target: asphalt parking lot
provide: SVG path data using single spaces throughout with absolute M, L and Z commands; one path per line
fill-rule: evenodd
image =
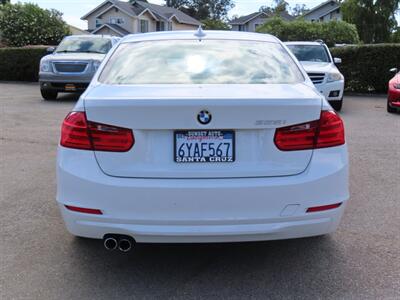
M 252 298 L 275 299 L 287 298 L 310 299 L 400 299 L 400 115 L 387 114 L 385 98 L 368 96 L 346 97 L 342 115 L 345 121 L 351 161 L 351 198 L 339 230 L 330 236 L 304 239 L 255 243 L 194 245 L 140 245 L 132 252 L 125 254 L 104 251 L 101 241 L 75 238 L 66 231 L 55 202 L 55 159 L 60 125 L 64 117 L 77 100 L 76 96 L 64 95 L 60 101 L 42 101 L 37 84 L 0 83 L 0 292 L 0 299 L 95 299 L 195 298 Z

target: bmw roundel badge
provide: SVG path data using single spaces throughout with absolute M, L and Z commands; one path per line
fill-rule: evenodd
M 209 124 L 211 122 L 212 116 L 208 111 L 204 110 L 202 110 L 202 111 L 198 113 L 197 118 L 198 122 L 204 125 Z

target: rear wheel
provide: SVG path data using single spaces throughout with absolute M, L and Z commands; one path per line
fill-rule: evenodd
M 397 110 L 389 105 L 389 99 L 387 102 L 387 112 L 391 113 L 395 113 L 396 111 Z
M 53 100 L 57 99 L 58 92 L 46 89 L 41 89 L 41 94 L 43 98 L 43 99 L 48 100 Z
M 342 109 L 343 101 L 343 99 L 342 99 L 338 101 L 334 101 L 330 102 L 330 104 L 334 110 L 339 111 Z

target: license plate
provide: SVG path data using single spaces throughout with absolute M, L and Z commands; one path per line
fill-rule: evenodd
M 68 91 L 75 91 L 76 89 L 75 85 L 73 84 L 66 84 L 65 86 L 65 90 Z
M 174 154 L 175 162 L 180 163 L 205 163 L 209 162 L 216 163 L 226 163 L 235 161 L 235 133 L 231 130 L 195 130 L 191 131 L 175 131 L 174 135 L 175 145 Z

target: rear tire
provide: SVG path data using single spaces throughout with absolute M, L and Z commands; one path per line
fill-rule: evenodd
M 342 99 L 338 101 L 334 101 L 330 102 L 330 104 L 335 111 L 340 111 L 342 108 L 343 103 L 343 99 Z
M 44 100 L 56 100 L 58 95 L 58 92 L 46 89 L 41 89 L 41 94 Z
M 397 110 L 389 105 L 389 99 L 387 102 L 387 112 L 390 113 L 395 113 L 396 111 Z

